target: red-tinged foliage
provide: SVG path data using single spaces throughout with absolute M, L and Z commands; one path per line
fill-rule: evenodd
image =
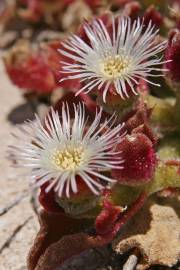
M 170 31 L 168 46 L 165 53 L 165 60 L 171 60 L 171 61 L 164 64 L 164 68 L 167 68 L 168 70 L 166 73 L 166 74 L 172 85 L 178 83 L 179 85 L 180 81 L 180 31 L 177 29 Z
M 137 92 L 141 94 L 143 96 L 144 94 L 144 96 L 149 93 L 150 89 L 149 90 L 149 85 L 147 81 L 143 80 L 143 78 L 141 79 L 139 79 L 138 84 L 136 87 Z
M 142 103 L 141 103 L 137 106 L 136 110 L 132 111 L 131 114 L 128 115 L 123 119 L 125 123 L 125 127 L 123 128 L 128 132 L 126 133 L 131 134 L 132 130 L 142 125 L 150 123 L 149 122 L 150 118 L 152 110 L 152 109 L 147 108 L 146 104 Z
M 131 17 L 132 21 L 133 20 L 137 19 L 138 15 L 139 11 L 140 13 L 141 8 L 141 4 L 137 1 L 129 1 L 124 7 L 122 15 L 124 16 L 128 16 Z
M 66 59 L 65 57 L 61 56 L 58 50 L 61 46 L 60 45 L 60 41 L 56 40 L 42 45 L 36 50 L 35 50 L 29 46 L 22 44 L 17 45 L 16 49 L 9 52 L 7 59 L 5 57 L 5 63 L 7 72 L 9 76 L 13 83 L 19 87 L 24 89 L 30 92 L 41 94 L 49 94 L 60 85 L 66 88 L 70 88 L 74 91 L 80 87 L 80 83 L 79 80 L 71 80 L 67 82 L 59 83 L 60 75 L 60 61 L 65 61 Z M 21 52 L 25 55 L 21 58 Z
M 49 192 L 45 192 L 46 187 L 47 189 L 48 183 L 45 183 L 45 184 L 41 186 L 40 191 L 39 198 L 38 198 L 41 205 L 47 212 L 55 213 L 62 212 L 62 210 L 55 200 L 55 194 L 53 189 L 52 188 Z
M 48 187 L 48 183 L 47 183 L 42 186 L 41 185 L 41 190 L 39 196 L 39 201 L 40 203 L 46 211 L 51 212 L 62 212 L 62 209 L 56 201 L 55 199 L 56 195 L 53 189 L 47 192 L 46 189 Z M 83 201 L 83 200 L 88 198 L 92 198 L 95 196 L 83 180 L 80 176 L 76 176 L 77 190 L 78 190 L 77 193 L 72 193 L 74 192 L 70 191 L 70 197 L 69 201 L 71 201 L 72 203 L 73 199 L 75 202 L 79 201 Z M 66 195 L 64 191 L 61 198 L 64 199 L 68 200 Z M 98 181 L 97 178 L 94 180 Z
M 119 216 L 122 211 L 121 207 L 114 206 L 108 199 L 104 199 L 103 204 L 103 208 L 101 212 L 97 217 L 95 222 L 95 226 L 97 234 L 102 235 L 107 234 L 108 232 L 112 231 L 112 229 Z
M 59 73 L 60 68 L 59 65 L 61 60 L 60 55 L 58 51 L 58 50 L 60 47 L 60 40 L 56 40 L 48 43 L 43 46 L 40 47 L 40 50 L 48 66 L 49 66 L 55 77 L 55 80 L 58 86 L 59 80 Z
M 133 129 L 132 134 L 137 133 L 146 135 L 151 141 L 154 147 L 157 143 L 158 139 L 156 135 L 154 133 L 151 127 L 147 124 L 143 124 L 137 127 L 138 128 Z
M 74 192 L 70 191 L 70 200 L 73 201 L 73 200 L 76 201 L 83 201 L 84 199 L 93 198 L 95 196 L 92 192 L 87 185 L 80 176 L 76 176 L 77 190 L 78 190 L 77 193 L 72 193 Z M 62 200 L 63 198 L 67 199 L 66 195 L 63 192 L 62 196 Z M 94 179 L 97 183 L 98 181 L 97 177 L 94 177 Z
M 83 219 L 74 219 L 68 216 L 67 216 L 62 212 L 57 213 L 42 211 L 40 214 L 40 230 L 30 251 L 28 261 L 28 270 L 36 269 L 35 268 L 41 255 L 54 243 L 60 239 L 65 235 L 67 235 L 71 233 L 76 233 L 81 231 L 86 228 L 86 229 L 90 226 L 91 222 L 89 220 Z M 49 270 L 51 269 L 52 270 L 52 268 L 48 268 Z M 42 268 L 42 270 L 44 269 L 46 268 Z
M 114 85 L 111 85 L 109 88 L 108 92 L 106 96 L 106 103 L 109 105 L 122 104 L 126 102 L 126 99 L 122 99 L 122 98 L 119 94 L 118 96 Z M 135 96 L 132 91 L 129 85 L 127 83 L 126 86 L 126 90 L 129 97 L 130 98 L 134 98 Z M 99 92 L 102 97 L 103 95 L 103 93 L 104 89 L 101 89 Z M 134 85 L 133 82 L 132 85 Z M 128 102 L 128 99 L 127 100 Z
M 24 58 L 21 62 L 15 63 L 6 63 L 6 69 L 9 76 L 13 83 L 19 87 L 27 90 L 31 92 L 35 92 L 41 94 L 46 94 L 51 92 L 57 87 L 56 84 L 52 71 L 44 60 L 42 56 L 38 55 L 29 55 L 25 60 Z
M 127 135 L 116 147 L 116 151 L 122 151 L 120 155 L 124 161 L 123 165 L 123 169 L 112 169 L 112 177 L 120 183 L 132 185 L 143 183 L 150 181 L 153 175 L 155 169 L 156 161 L 156 155 L 151 141 L 148 137 L 143 134 L 139 133 L 135 133 L 131 135 Z
M 58 76 L 59 84 L 61 87 L 66 88 L 73 91 L 77 91 L 81 86 L 81 83 L 79 79 L 63 80 L 61 81 L 62 78 L 64 78 L 63 68 L 64 64 L 62 62 L 74 63 L 74 61 L 65 56 L 59 51 L 58 61 L 59 65 L 59 72 Z M 61 49 L 66 51 L 67 53 L 68 51 L 66 48 L 65 50 L 63 46 L 60 42 L 59 45 L 58 49 L 61 50 Z M 71 76 L 71 73 L 68 73 L 68 76 Z
M 144 19 L 144 23 L 147 27 L 149 23 L 151 21 L 153 25 L 155 25 L 159 29 L 162 24 L 164 19 L 160 12 L 152 5 L 150 6 L 149 6 L 145 12 L 143 17 Z
M 100 235 L 96 233 L 93 234 L 83 233 L 84 232 L 72 234 L 74 232 L 82 231 L 82 227 L 87 229 L 88 225 L 87 220 L 76 220 L 68 217 L 62 214 L 58 214 L 50 213 L 43 211 L 40 216 L 40 222 L 41 227 L 39 232 L 31 249 L 28 259 L 28 270 L 51 270 L 56 268 L 62 266 L 64 262 L 70 259 L 74 256 L 78 255 L 84 251 L 89 249 L 103 246 L 111 242 L 117 233 L 126 222 L 130 219 L 141 209 L 145 202 L 147 197 L 147 193 L 142 193 L 137 200 L 133 203 L 131 207 L 122 214 L 115 222 L 113 221 L 111 229 L 107 234 Z
M 80 103 L 84 103 L 87 115 L 92 116 L 94 119 L 94 114 L 96 110 L 98 107 L 96 103 L 89 95 L 82 93 L 81 93 L 77 96 L 75 96 L 74 92 L 70 92 L 66 91 L 68 92 L 54 105 L 54 109 L 58 111 L 61 115 L 62 105 L 68 103 L 68 104 L 72 104 L 72 106 L 69 106 L 70 115 L 73 119 L 74 113 L 74 109 L 73 104 L 77 105 Z

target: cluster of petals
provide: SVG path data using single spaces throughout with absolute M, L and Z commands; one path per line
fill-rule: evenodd
M 115 119 L 114 115 L 105 121 L 101 121 L 102 115 L 102 110 L 96 112 L 95 117 L 92 123 L 88 124 L 85 115 L 85 109 L 83 105 L 74 105 L 74 118 L 71 119 L 68 105 L 62 105 L 61 118 L 58 111 L 51 109 L 43 125 L 37 116 L 36 122 L 30 122 L 24 129 L 20 128 L 20 133 L 15 135 L 18 141 L 23 143 L 16 146 L 11 146 L 11 154 L 16 160 L 18 165 L 30 168 L 30 176 L 34 186 L 41 186 L 46 183 L 48 183 L 46 190 L 47 193 L 53 188 L 60 198 L 64 193 L 68 198 L 71 193 L 78 193 L 78 184 L 77 177 L 84 181 L 89 188 L 94 194 L 98 195 L 100 190 L 104 188 L 103 182 L 107 183 L 115 181 L 105 173 L 112 168 L 121 169 L 123 161 L 120 155 L 115 150 L 116 145 L 121 139 L 123 125 L 119 124 L 113 127 Z
M 144 22 L 139 18 L 133 21 L 130 17 L 120 17 L 116 18 L 112 17 L 109 24 L 104 23 L 101 18 L 95 19 L 90 23 L 84 23 L 84 36 L 73 35 L 61 44 L 64 46 L 59 50 L 60 54 L 66 57 L 66 61 L 61 62 L 61 82 L 68 80 L 77 79 L 81 81 L 81 88 L 76 91 L 76 95 L 82 92 L 88 93 L 94 90 L 100 91 L 103 95 L 104 102 L 106 102 L 106 97 L 109 91 L 113 88 L 115 93 L 124 99 L 129 97 L 129 89 L 133 94 L 138 95 L 136 88 L 140 79 L 142 79 L 152 85 L 161 86 L 150 78 L 152 77 L 163 76 L 161 66 L 164 62 L 156 56 L 165 49 L 167 45 L 167 41 L 157 42 L 155 40 L 159 31 L 150 21 L 144 29 Z

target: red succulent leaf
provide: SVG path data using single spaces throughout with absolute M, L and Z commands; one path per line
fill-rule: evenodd
M 77 175 L 76 177 L 77 189 L 78 190 L 77 193 L 75 193 L 71 191 L 70 192 L 70 196 L 71 200 L 79 201 L 83 201 L 84 199 L 93 198 L 95 196 L 81 177 Z M 64 194 L 63 193 L 62 198 L 66 198 L 67 199 L 66 195 Z M 94 180 L 98 182 L 98 178 L 96 177 L 94 177 Z
M 145 183 L 151 180 L 155 169 L 156 161 L 156 155 L 151 140 L 146 136 L 140 133 L 134 134 L 126 136 L 116 147 L 116 151 L 121 151 L 121 157 L 124 161 L 122 169 L 112 169 L 112 177 L 120 183 L 131 185 L 136 185 L 141 183 Z
M 122 15 L 124 16 L 128 16 L 131 17 L 132 20 L 136 19 L 141 9 L 141 4 L 137 1 L 132 1 L 130 2 L 125 4 Z
M 151 108 L 147 108 L 146 104 L 142 103 L 141 103 L 137 106 L 136 110 L 131 112 L 131 114 L 126 116 L 127 117 L 123 119 L 125 122 L 125 127 L 124 127 L 128 134 L 131 134 L 132 130 L 144 124 L 148 124 L 149 122 L 152 111 L 152 109 Z
M 52 189 L 48 192 L 45 191 L 48 185 L 48 183 L 46 183 L 42 185 L 40 189 L 39 200 L 40 203 L 47 212 L 58 213 L 58 212 L 62 212 L 62 210 L 55 200 L 55 194 L 53 189 Z
M 68 50 L 64 48 L 62 44 L 60 42 L 59 47 L 59 55 L 58 59 L 59 63 L 59 76 L 58 74 L 59 84 L 60 86 L 66 88 L 75 92 L 75 91 L 81 87 L 81 83 L 79 79 L 63 80 L 62 81 L 60 80 L 64 78 L 63 68 L 64 64 L 62 62 L 72 63 L 73 65 L 74 61 L 73 60 L 67 57 L 60 52 L 60 50 L 66 50 L 64 51 L 68 52 Z M 71 76 L 71 72 L 70 74 L 69 72 L 67 76 Z
M 168 70 L 166 73 L 167 76 L 171 83 L 172 84 L 180 83 L 180 31 L 177 29 L 173 30 L 172 30 L 169 35 L 169 39 L 168 46 L 165 53 L 165 60 L 169 61 L 170 59 L 171 61 L 164 64 L 164 67 Z
M 68 234 L 70 233 L 81 230 L 88 227 L 87 220 L 75 220 L 61 214 L 54 214 L 43 211 L 40 216 L 40 222 L 41 228 L 37 236 L 33 246 L 30 252 L 28 260 L 28 270 L 53 270 L 62 265 L 66 260 L 70 259 L 74 256 L 78 255 L 84 251 L 92 248 L 99 247 L 103 246 L 111 242 L 117 233 L 123 225 L 139 211 L 144 204 L 147 197 L 147 193 L 142 193 L 139 197 L 128 210 L 123 213 L 114 223 L 110 230 L 107 234 L 99 235 L 96 233 L 92 235 L 82 232 L 74 234 Z
M 56 85 L 54 77 L 49 67 L 45 62 L 42 56 L 40 55 L 30 55 L 21 61 L 17 63 L 6 63 L 6 69 L 9 76 L 13 82 L 13 83 L 19 87 L 27 90 L 33 92 L 44 94 L 52 92 L 56 87 Z
M 77 96 L 75 96 L 74 92 L 68 92 L 54 105 L 54 109 L 60 112 L 61 115 L 62 105 L 65 103 L 70 104 L 74 105 L 73 104 L 77 105 L 80 103 L 84 103 L 87 115 L 87 116 L 89 115 L 94 117 L 94 112 L 95 114 L 96 109 L 99 109 L 98 108 L 95 101 L 87 94 L 83 93 L 81 93 Z M 73 119 L 74 115 L 74 108 L 73 106 L 69 106 L 70 115 Z
M 40 257 L 46 250 L 52 244 L 59 240 L 63 236 L 72 233 L 79 232 L 86 228 L 86 230 L 89 226 L 90 222 L 89 220 L 81 219 L 74 219 L 65 215 L 63 212 L 55 213 L 48 212 L 43 210 L 40 214 L 40 230 L 30 251 L 28 259 L 28 269 L 30 270 L 35 269 L 36 266 Z M 49 270 L 52 269 L 53 268 L 49 268 Z
M 46 189 L 48 187 L 49 183 L 46 183 L 41 186 L 40 191 L 39 197 L 39 201 L 42 207 L 48 212 L 55 213 L 59 213 L 63 211 L 63 210 L 57 202 L 55 198 L 56 198 L 56 195 L 53 189 L 47 192 Z M 88 198 L 92 198 L 95 196 L 80 176 L 76 176 L 76 180 L 78 192 L 76 193 L 71 192 L 70 195 L 71 200 L 83 200 Z M 67 199 L 66 195 L 63 192 L 62 197 L 62 199 Z M 95 180 L 98 181 L 97 177 Z
M 117 95 L 117 93 L 116 89 L 114 85 L 110 85 L 109 89 L 106 96 L 106 101 L 108 105 L 114 104 L 118 104 L 122 103 L 122 104 L 126 101 L 119 95 Z M 126 87 L 127 95 L 128 93 L 129 98 L 134 98 L 135 96 L 132 91 L 130 87 L 127 83 L 125 83 Z M 104 88 L 100 88 L 99 93 L 102 97 L 103 96 Z M 133 83 L 132 84 L 133 86 Z
M 153 25 L 154 25 L 158 28 L 162 25 L 164 17 L 163 19 L 163 17 L 159 11 L 153 6 L 155 5 L 152 5 L 148 7 L 144 14 L 143 19 L 144 17 L 144 22 L 145 26 L 148 26 L 149 22 L 151 21 Z
M 107 198 L 108 197 L 105 197 L 103 203 L 103 208 L 99 215 L 97 217 L 95 222 L 95 226 L 97 234 L 102 235 L 106 234 L 111 231 L 120 214 L 123 210 L 121 207 L 114 206 Z
M 58 50 L 60 47 L 60 40 L 56 40 L 48 43 L 41 47 L 40 50 L 42 50 L 42 54 L 47 64 L 51 69 L 55 77 L 55 79 L 58 86 L 59 83 L 59 76 L 60 64 L 61 58 L 59 53 Z
M 139 92 L 142 96 L 148 94 L 149 92 L 150 91 L 148 82 L 146 81 L 142 78 L 140 80 L 139 78 L 138 85 L 136 87 L 137 92 Z
M 143 124 L 137 127 L 138 128 L 133 129 L 132 134 L 137 133 L 143 134 L 147 136 L 151 141 L 153 144 L 154 147 L 157 144 L 158 138 L 154 133 L 151 127 L 147 124 Z

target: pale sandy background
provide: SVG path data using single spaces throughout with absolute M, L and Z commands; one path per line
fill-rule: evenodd
M 13 144 L 13 137 L 9 134 L 15 129 L 15 125 L 8 121 L 8 116 L 13 119 L 17 117 L 15 112 L 18 111 L 18 107 L 22 108 L 22 114 L 28 114 L 26 106 L 19 106 L 25 103 L 19 90 L 11 84 L 6 75 L 2 63 L 0 61 L 0 270 L 22 270 L 26 269 L 26 256 L 38 229 L 38 225 L 37 218 L 32 208 L 30 201 L 30 197 L 27 193 L 28 188 L 28 184 L 25 178 L 18 175 L 20 172 L 12 168 L 6 158 L 7 145 Z

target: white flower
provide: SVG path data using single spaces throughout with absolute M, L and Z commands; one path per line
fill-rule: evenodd
M 106 96 L 110 86 L 114 87 L 116 91 L 122 98 L 129 97 L 127 90 L 127 84 L 136 96 L 137 92 L 135 87 L 138 83 L 138 79 L 142 78 L 151 84 L 161 86 L 146 78 L 149 77 L 164 76 L 161 74 L 159 75 L 151 74 L 151 71 L 162 71 L 162 68 L 156 68 L 157 65 L 164 64 L 155 55 L 165 49 L 167 42 L 165 41 L 158 44 L 154 43 L 158 30 L 154 30 L 155 26 L 153 26 L 151 21 L 145 30 L 144 27 L 139 18 L 133 22 L 129 17 L 119 17 L 116 25 L 114 17 L 112 17 L 112 30 L 111 37 L 106 27 L 101 19 L 97 19 L 92 22 L 92 24 L 84 23 L 84 30 L 91 44 L 88 44 L 76 35 L 72 35 L 67 41 L 62 43 L 64 49 L 59 50 L 61 54 L 69 58 L 69 62 L 62 61 L 63 66 L 61 71 L 64 76 L 60 81 L 71 79 L 80 79 L 85 85 L 75 94 L 77 95 L 83 91 L 87 93 L 96 87 L 98 90 L 103 89 L 103 100 L 106 101 Z
M 114 150 L 115 146 L 120 140 L 120 131 L 123 125 L 118 125 L 113 128 L 115 118 L 113 116 L 106 120 L 101 124 L 101 120 L 102 110 L 96 113 L 94 121 L 88 126 L 88 119 L 85 119 L 85 110 L 84 105 L 74 106 L 74 118 L 73 122 L 70 118 L 68 105 L 63 104 L 62 111 L 62 118 L 60 119 L 58 112 L 51 109 L 43 125 L 37 116 L 35 122 L 29 122 L 27 129 L 22 129 L 20 135 L 16 135 L 17 140 L 17 146 L 11 146 L 11 154 L 16 160 L 18 165 L 30 168 L 31 179 L 35 186 L 41 186 L 48 181 L 48 186 L 45 191 L 48 192 L 53 188 L 60 198 L 64 192 L 68 198 L 71 191 L 75 193 L 78 191 L 78 188 L 76 176 L 80 176 L 94 194 L 98 194 L 104 187 L 99 180 L 110 182 L 116 181 L 106 176 L 104 172 L 114 168 L 122 168 L 121 164 L 123 161 Z

